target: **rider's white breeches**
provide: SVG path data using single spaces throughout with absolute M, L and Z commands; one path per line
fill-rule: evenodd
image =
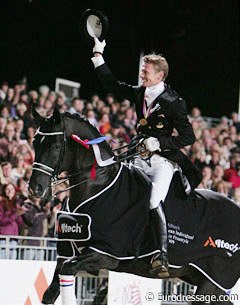
M 141 168 L 145 173 L 145 174 L 149 176 L 152 182 L 152 188 L 150 200 L 150 209 L 158 208 L 160 201 L 164 201 L 167 195 L 169 188 L 175 169 L 177 165 L 175 163 L 168 160 L 156 154 L 154 154 L 150 159 L 151 166 L 147 165 L 149 164 L 138 156 L 134 161 L 134 166 Z

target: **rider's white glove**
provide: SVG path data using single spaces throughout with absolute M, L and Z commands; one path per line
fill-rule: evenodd
M 106 46 L 106 43 L 104 39 L 101 43 L 97 37 L 94 37 L 95 44 L 93 49 L 93 53 L 95 53 L 95 52 L 103 54 L 105 46 Z
M 145 144 L 146 149 L 150 151 L 151 152 L 153 152 L 157 150 L 161 151 L 160 148 L 160 144 L 157 138 L 153 137 L 148 137 L 150 138 L 145 139 L 143 143 Z

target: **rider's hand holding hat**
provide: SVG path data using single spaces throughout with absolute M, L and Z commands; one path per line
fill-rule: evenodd
M 106 46 L 106 43 L 104 39 L 101 43 L 97 37 L 94 37 L 94 40 L 95 44 L 93 50 L 94 55 L 96 53 L 103 54 L 105 46 Z

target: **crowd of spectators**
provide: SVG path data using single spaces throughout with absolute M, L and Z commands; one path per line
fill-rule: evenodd
M 0 88 L 0 235 L 16 235 L 42 237 L 54 237 L 54 223 L 55 215 L 61 208 L 68 193 L 61 193 L 50 202 L 30 198 L 28 194 L 28 181 L 31 175 L 31 168 L 34 158 L 33 140 L 37 125 L 31 115 L 30 106 L 34 104 L 38 112 L 43 115 L 49 115 L 54 105 L 58 108 L 60 112 L 76 113 L 84 117 L 99 130 L 101 134 L 109 136 L 112 149 L 116 149 L 123 145 L 128 144 L 136 133 L 136 114 L 133 106 L 129 100 L 117 100 L 113 94 L 109 93 L 102 99 L 98 94 L 93 94 L 89 100 L 76 97 L 72 99 L 67 99 L 64 93 L 51 91 L 48 86 L 44 85 L 35 90 L 28 90 L 27 84 L 23 82 L 11 87 L 5 81 Z M 199 108 L 194 107 L 188 115 L 196 136 L 196 142 L 183 150 L 202 171 L 203 177 L 199 187 L 219 192 L 231 198 L 240 206 L 240 124 L 238 113 L 233 112 L 227 117 L 223 117 L 213 124 L 203 117 Z M 35 246 L 41 245 L 38 240 L 26 240 L 27 244 Z M 29 259 L 37 258 L 43 254 L 37 253 L 29 252 Z M 0 258 L 4 256 L 1 252 L 1 244 L 5 241 L 0 238 Z M 12 250 L 11 257 L 15 258 L 16 253 Z M 11 243 L 16 245 L 16 240 L 12 239 Z

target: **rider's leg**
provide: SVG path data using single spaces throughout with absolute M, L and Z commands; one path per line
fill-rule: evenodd
M 167 231 L 167 225 L 164 211 L 162 205 L 167 195 L 174 171 L 174 164 L 166 159 L 161 157 L 158 155 L 154 155 L 151 159 L 151 170 L 150 168 L 153 183 L 150 201 L 151 217 L 151 221 L 153 234 L 155 241 L 159 247 L 160 253 L 153 256 L 152 261 L 152 266 L 151 273 L 158 274 L 159 277 L 169 277 L 168 268 L 168 259 L 167 246 L 168 242 Z

